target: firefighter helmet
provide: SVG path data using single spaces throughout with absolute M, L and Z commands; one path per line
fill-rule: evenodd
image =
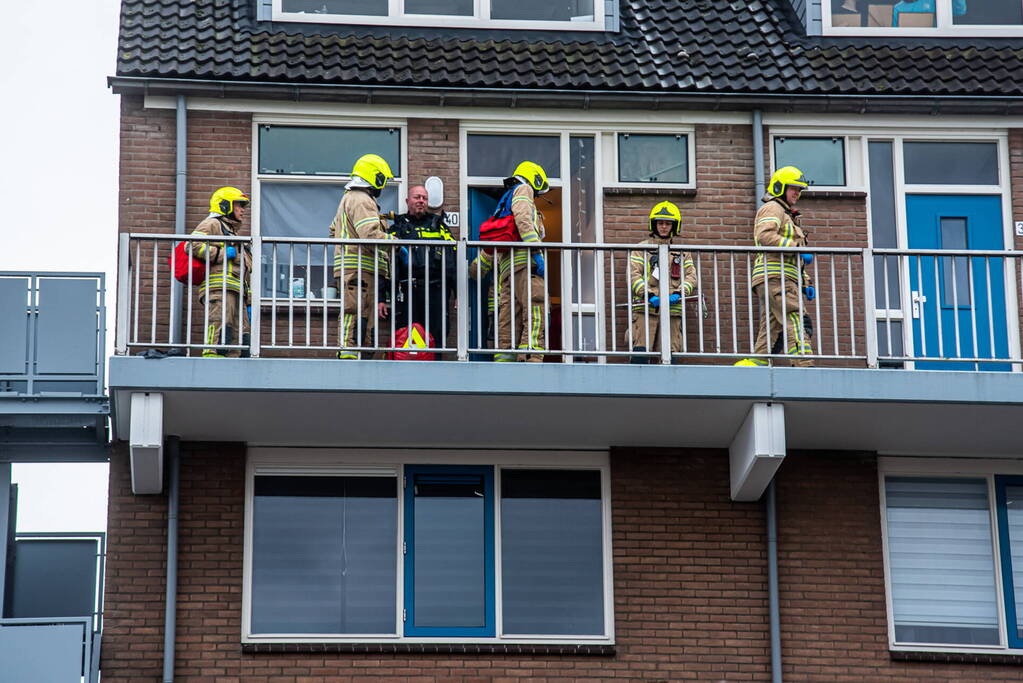
M 773 197 L 782 197 L 787 187 L 792 186 L 803 188 L 809 187 L 809 182 L 801 171 L 797 168 L 793 166 L 787 166 L 779 169 L 772 175 L 768 188 L 768 193 Z
M 210 212 L 226 216 L 234 212 L 234 202 L 241 202 L 247 205 L 250 201 L 249 195 L 234 187 L 222 187 L 214 192 L 210 199 Z
M 362 179 L 369 183 L 372 188 L 378 192 L 382 190 L 388 180 L 393 179 L 393 174 L 387 162 L 381 156 L 374 154 L 367 154 L 360 157 L 355 163 L 351 175 Z
M 656 224 L 657 221 L 671 221 L 673 226 L 670 232 L 670 236 L 676 236 L 680 233 L 681 223 L 681 211 L 673 202 L 665 201 L 654 206 L 649 215 L 649 219 L 648 228 L 651 235 L 657 235 Z
M 515 184 L 515 178 L 520 178 L 530 185 L 537 195 L 545 194 L 549 189 L 548 179 L 545 171 L 540 165 L 530 161 L 523 161 L 516 168 L 512 176 L 505 180 L 506 188 Z

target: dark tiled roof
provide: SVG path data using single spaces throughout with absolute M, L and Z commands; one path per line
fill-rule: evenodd
M 792 16 L 785 0 L 621 0 L 621 31 L 617 33 L 526 32 L 468 29 L 421 29 L 258 22 L 253 0 L 122 0 L 117 76 L 257 82 L 496 89 L 680 92 L 711 94 L 997 96 L 1023 96 L 1023 40 L 807 38 Z

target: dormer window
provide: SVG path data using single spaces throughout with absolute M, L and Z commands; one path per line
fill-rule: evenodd
M 830 35 L 872 35 L 885 34 L 906 36 L 1023 36 L 1023 0 L 822 0 L 822 14 L 824 33 Z
M 405 26 L 456 27 L 476 27 L 510 29 L 605 30 L 604 14 L 605 0 L 273 0 L 273 20 L 291 22 Z

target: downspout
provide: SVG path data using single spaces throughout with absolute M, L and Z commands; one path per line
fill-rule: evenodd
M 186 99 L 184 95 L 178 95 L 176 105 L 176 176 L 175 199 L 175 234 L 181 235 L 185 234 L 185 220 L 187 169 L 187 116 Z M 183 284 L 172 279 L 172 293 L 169 326 L 172 346 L 180 343 L 181 335 L 181 315 L 183 308 Z
M 766 509 L 766 525 L 768 560 L 769 617 L 772 683 L 782 683 L 782 667 L 777 552 L 776 497 L 775 483 L 773 478 L 768 487 L 765 503 Z M 754 177 L 755 187 L 755 204 L 759 203 L 766 192 L 765 179 L 765 163 L 762 112 L 758 108 L 752 112 Z
M 176 623 L 177 576 L 178 554 L 178 522 L 180 487 L 180 445 L 178 436 L 167 436 L 168 474 L 167 568 L 163 678 L 163 683 L 174 683 L 174 674 Z

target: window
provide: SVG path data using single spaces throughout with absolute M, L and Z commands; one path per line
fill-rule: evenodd
M 560 138 L 556 135 L 473 134 L 469 134 L 466 139 L 467 151 L 467 176 L 502 179 L 510 176 L 521 161 L 528 160 L 538 164 L 544 169 L 549 179 L 561 177 L 561 157 Z
M 910 184 L 984 185 L 999 185 L 998 147 L 996 142 L 949 142 L 927 141 L 906 141 L 903 146 L 905 170 L 905 183 Z
M 604 0 L 273 0 L 273 19 L 281 22 L 384 24 L 402 26 L 488 27 L 514 29 L 604 30 Z
M 885 521 L 887 536 L 887 558 L 894 645 L 921 649 L 932 646 L 995 649 L 1023 649 L 1023 541 L 1023 477 L 985 474 L 948 476 L 890 474 L 884 477 Z
M 841 187 L 846 185 L 846 170 L 845 137 L 783 137 L 779 136 L 774 138 L 774 146 L 775 168 L 790 166 L 797 166 L 814 186 Z
M 672 135 L 619 133 L 617 137 L 618 143 L 618 181 L 622 183 L 642 183 L 685 184 L 689 182 L 689 169 L 688 136 L 681 134 Z
M 609 514 L 605 492 L 606 456 L 583 455 L 570 465 L 550 466 L 551 454 L 545 461 L 528 454 L 526 463 L 447 465 L 418 463 L 367 467 L 336 464 L 301 467 L 253 463 L 250 469 L 248 516 L 245 638 L 251 642 L 302 640 L 347 641 L 474 639 L 516 642 L 610 642 Z
M 1013 0 L 869 0 L 824 0 L 823 6 L 825 32 L 833 34 L 853 34 L 890 33 L 908 35 L 1020 35 L 1023 24 L 1023 1 Z
M 383 212 L 398 210 L 402 172 L 402 131 L 399 127 L 379 128 L 345 128 L 259 124 L 256 163 L 258 186 L 258 231 L 263 237 L 325 238 L 355 161 L 365 153 L 377 153 L 388 162 L 397 179 L 385 187 L 378 201 Z M 266 244 L 262 253 L 263 297 L 299 296 L 321 298 L 326 288 L 334 286 L 333 275 L 327 264 L 332 260 L 332 250 L 321 245 L 311 247 Z

